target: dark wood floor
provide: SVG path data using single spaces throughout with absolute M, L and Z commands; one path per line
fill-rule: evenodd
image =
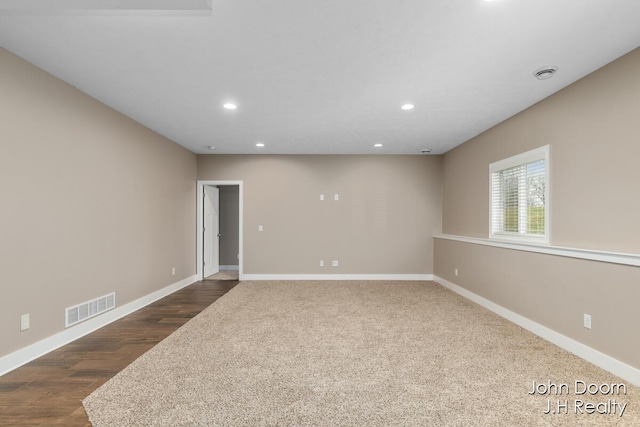
M 238 281 L 202 281 L 189 286 L 111 324 L 0 377 L 0 425 L 21 426 L 91 426 L 80 401 L 155 345 L 219 298 L 236 285 Z

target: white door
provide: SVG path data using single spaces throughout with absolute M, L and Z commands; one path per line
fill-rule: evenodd
M 203 202 L 204 210 L 203 220 L 204 218 L 203 243 L 203 259 L 204 261 L 203 270 L 205 278 L 219 272 L 219 191 L 217 187 L 208 186 L 204 186 L 204 198 Z

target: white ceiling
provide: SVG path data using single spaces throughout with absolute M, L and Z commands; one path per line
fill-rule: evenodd
M 194 152 L 211 153 L 206 146 L 216 146 L 214 153 L 415 154 L 428 147 L 435 154 L 443 153 L 526 108 L 640 45 L 640 0 L 318 0 L 212 0 L 212 16 L 147 16 L 139 14 L 0 14 L 0 45 L 110 106 Z M 531 73 L 547 64 L 560 67 L 553 79 L 538 81 Z M 223 110 L 222 103 L 230 101 L 239 104 L 236 111 Z M 415 104 L 415 110 L 403 111 L 399 107 L 406 103 Z M 265 148 L 255 148 L 258 141 L 265 142 Z M 385 144 L 381 149 L 372 148 L 374 143 Z

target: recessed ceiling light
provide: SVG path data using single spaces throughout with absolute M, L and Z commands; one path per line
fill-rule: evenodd
M 224 108 L 229 110 L 233 110 L 237 109 L 237 105 L 232 103 L 226 103 L 222 105 Z
M 405 104 L 401 106 L 401 109 L 404 110 L 410 110 L 414 109 L 414 105 L 412 104 Z
M 425 149 L 423 149 L 421 150 L 422 154 L 427 154 L 431 152 L 432 150 L 429 148 Z
M 557 72 L 558 68 L 557 66 L 546 66 L 541 68 L 540 68 L 533 73 L 533 74 L 537 79 L 542 80 L 548 79 L 552 77 Z
M 209 146 L 207 148 L 211 151 L 213 151 L 217 148 L 214 146 Z
M 256 142 L 256 147 L 264 147 L 265 145 L 264 143 L 258 142 L 257 144 Z
M 374 144 L 375 149 L 376 148 L 380 148 L 383 147 L 383 144 L 379 143 L 378 143 Z

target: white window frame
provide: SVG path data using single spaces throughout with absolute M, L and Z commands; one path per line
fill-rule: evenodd
M 550 146 L 546 145 L 506 159 L 495 162 L 490 164 L 489 183 L 489 191 L 490 195 L 489 206 L 489 238 L 497 240 L 517 241 L 522 243 L 543 244 L 548 245 L 550 241 L 550 226 L 551 222 L 550 213 L 550 188 L 551 184 L 550 175 Z M 540 235 L 509 233 L 494 230 L 494 199 L 493 178 L 494 174 L 504 170 L 540 160 L 545 160 L 545 231 L 544 235 Z

